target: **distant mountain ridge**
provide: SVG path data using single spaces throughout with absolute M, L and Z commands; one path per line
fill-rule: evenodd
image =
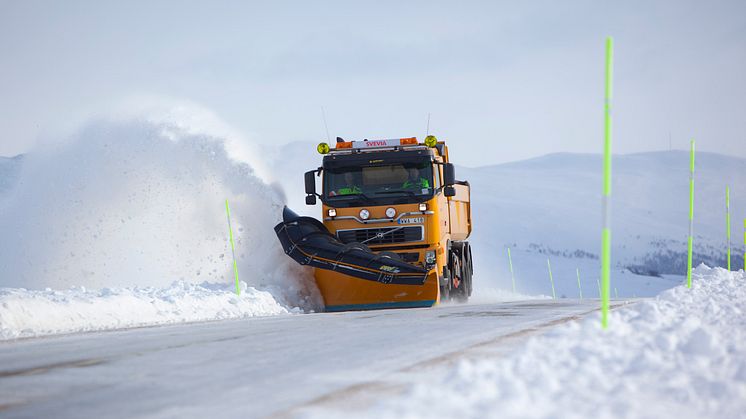
M 597 255 L 600 248 L 602 155 L 558 153 L 522 161 L 475 168 L 459 168 L 457 176 L 471 181 L 475 225 L 474 240 L 492 252 L 509 245 L 531 251 L 550 253 Z M 672 274 L 685 272 L 685 257 L 688 223 L 689 153 L 685 151 L 664 151 L 618 155 L 613 157 L 612 208 L 612 242 L 614 259 L 619 267 L 647 274 Z M 730 184 L 733 255 L 742 254 L 742 245 L 738 244 L 740 220 L 746 217 L 746 159 L 701 152 L 695 158 L 695 264 L 704 262 L 712 266 L 724 266 L 726 242 L 725 213 L 725 187 Z M 742 258 L 733 256 L 732 267 L 742 267 Z

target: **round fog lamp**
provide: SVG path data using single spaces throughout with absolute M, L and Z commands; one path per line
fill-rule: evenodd
M 367 220 L 370 216 L 370 214 L 368 210 L 366 209 L 362 209 L 359 214 L 359 215 L 362 220 Z
M 395 208 L 391 207 L 390 207 L 386 209 L 385 213 L 387 217 L 392 218 L 396 215 L 396 211 Z

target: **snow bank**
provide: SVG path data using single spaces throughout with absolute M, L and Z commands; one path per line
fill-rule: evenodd
M 190 284 L 179 280 L 166 288 L 107 288 L 97 291 L 93 291 L 78 287 L 63 291 L 46 290 L 42 291 L 33 291 L 22 289 L 0 289 L 0 340 L 64 333 L 105 330 L 175 323 L 284 314 L 300 311 L 299 309 L 289 310 L 278 303 L 271 293 L 244 286 L 241 295 L 236 296 L 234 286 L 223 284 Z
M 455 367 L 424 378 L 399 396 L 376 406 L 367 412 L 367 417 L 417 418 L 422 417 L 507 418 L 615 418 L 620 417 L 653 418 L 667 417 L 688 418 L 714 417 L 727 418 L 746 417 L 746 274 L 701 266 L 695 270 L 692 290 L 680 286 L 664 292 L 654 299 L 612 312 L 608 331 L 600 331 L 599 316 L 559 328 L 548 334 L 533 339 L 517 353 L 505 360 L 489 359 L 464 360 Z

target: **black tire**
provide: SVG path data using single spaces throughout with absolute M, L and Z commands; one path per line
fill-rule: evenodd
M 450 263 L 452 275 L 450 282 L 452 289 L 451 294 L 451 298 L 459 302 L 466 302 L 468 299 L 468 269 L 464 262 L 464 256 L 463 256 L 465 248 L 462 244 L 458 246 L 454 246 L 450 255 L 451 263 Z
M 451 272 L 449 268 L 450 266 L 450 243 L 448 243 L 447 248 L 447 254 L 449 255 L 449 259 L 447 263 L 443 266 L 442 275 L 439 279 L 440 297 L 440 302 L 443 303 L 449 301 L 451 296 Z
M 473 285 L 473 265 L 471 248 L 467 241 L 464 245 L 463 258 L 464 274 L 464 278 L 466 286 L 465 289 L 467 297 L 469 297 L 472 295 Z

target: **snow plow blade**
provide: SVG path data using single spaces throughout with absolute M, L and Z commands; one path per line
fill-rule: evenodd
M 283 215 L 283 222 L 276 225 L 274 229 L 286 254 L 300 264 L 331 271 L 361 279 L 384 284 L 409 285 L 415 285 L 420 286 L 424 284 L 428 274 L 427 270 L 384 255 L 378 255 L 369 251 L 366 247 L 358 243 L 342 243 L 320 222 L 313 218 L 298 215 L 288 208 L 284 206 Z

